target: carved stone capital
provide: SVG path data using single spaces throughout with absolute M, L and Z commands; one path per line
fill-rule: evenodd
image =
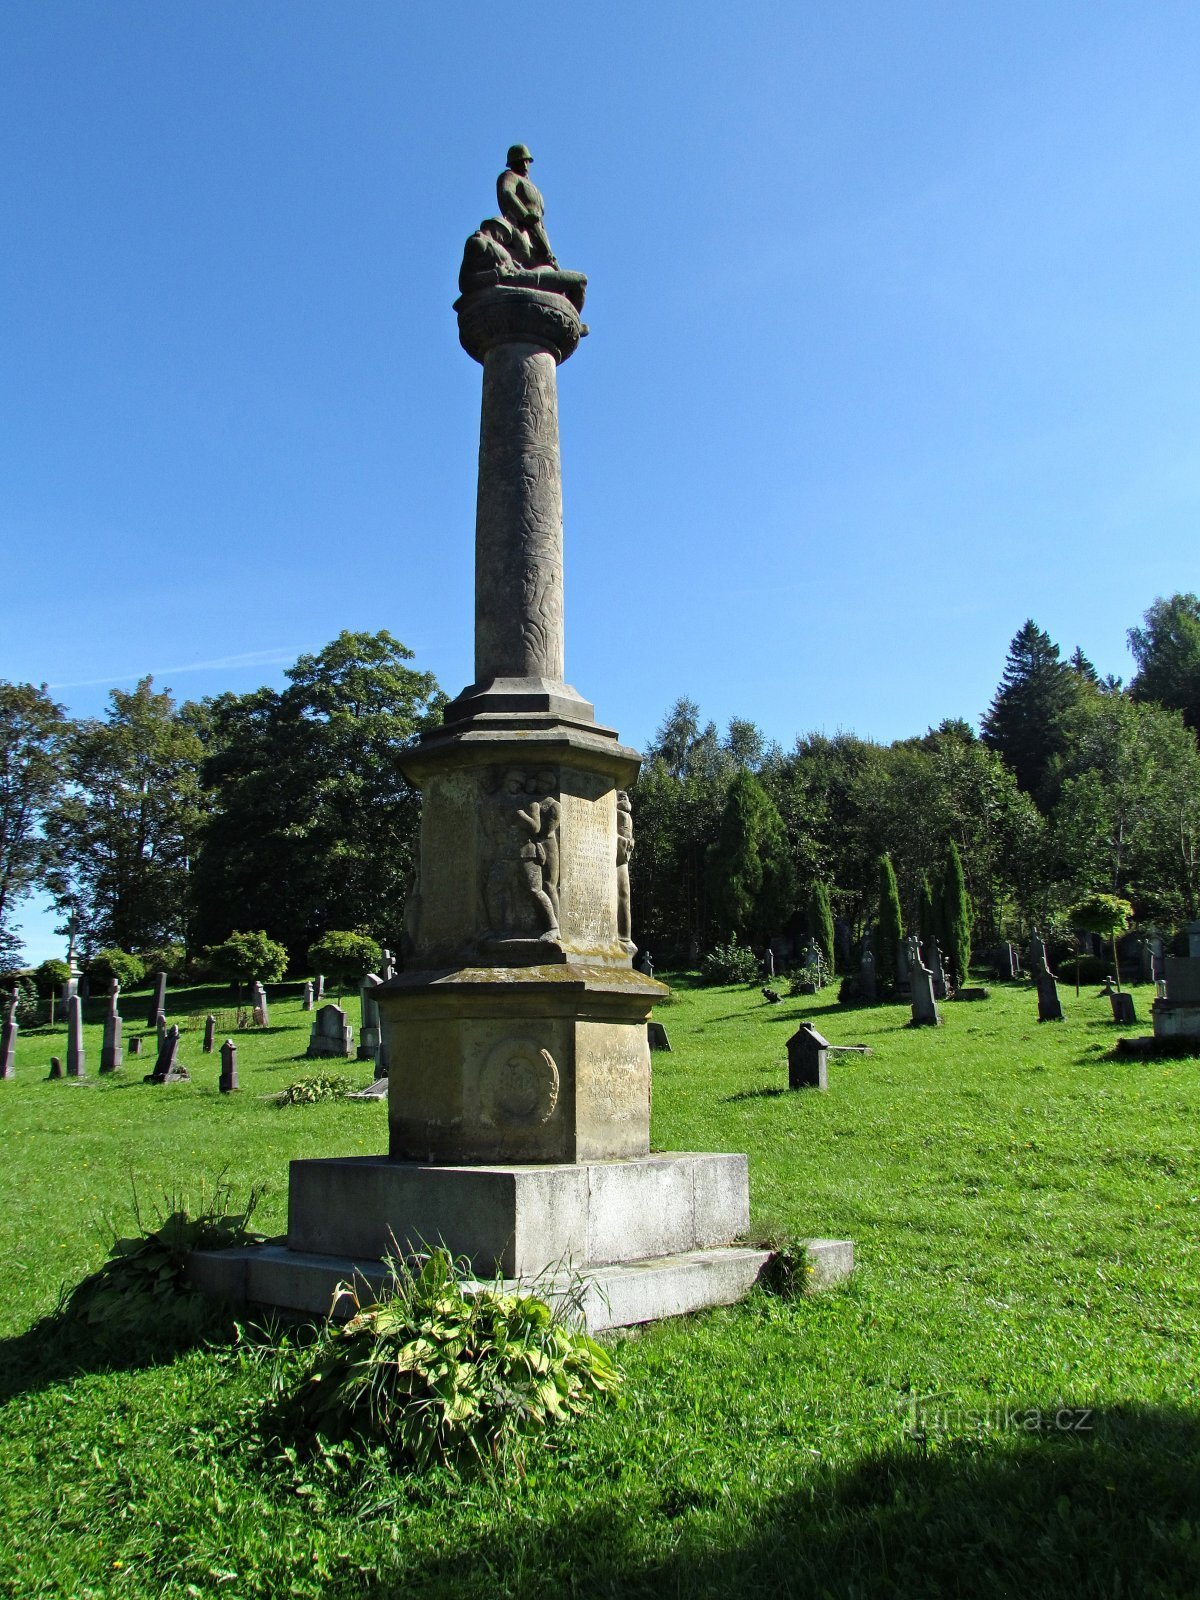
M 498 286 L 465 296 L 457 302 L 460 343 L 470 356 L 482 363 L 490 349 L 504 343 L 526 343 L 549 352 L 559 365 L 573 354 L 578 345 L 582 331 L 579 315 L 569 301 L 559 294 L 525 288 Z

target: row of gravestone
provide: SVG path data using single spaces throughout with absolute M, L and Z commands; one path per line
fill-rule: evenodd
M 936 939 L 921 940 L 911 932 L 902 942 L 897 954 L 896 988 L 899 994 L 912 997 L 914 1025 L 937 1024 L 935 1001 L 949 999 L 954 991 L 947 973 L 943 953 Z M 879 985 L 874 954 L 872 948 L 872 931 L 869 927 L 864 936 L 859 972 L 859 998 L 874 1003 L 879 997 Z M 931 993 L 927 1001 L 925 992 L 927 987 Z

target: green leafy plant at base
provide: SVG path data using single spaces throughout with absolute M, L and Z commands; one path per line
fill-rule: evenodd
M 799 1299 L 807 1293 L 813 1270 L 809 1259 L 806 1245 L 787 1236 L 766 1240 L 764 1247 L 771 1249 L 772 1255 L 759 1281 L 762 1289 L 782 1300 Z
M 567 1326 L 544 1301 L 534 1296 L 461 1282 L 450 1254 L 437 1248 L 416 1268 L 390 1261 L 391 1279 L 379 1302 L 362 1305 L 344 1326 L 327 1325 L 312 1348 L 308 1368 L 275 1405 L 275 1418 L 297 1436 L 374 1441 L 421 1470 L 441 1461 L 496 1459 L 508 1450 L 583 1411 L 594 1398 L 615 1393 L 621 1377 L 609 1353 L 585 1333 Z
M 229 1191 L 219 1184 L 209 1204 L 192 1216 L 185 1199 L 169 1195 L 154 1227 L 144 1227 L 135 1195 L 134 1210 L 139 1232 L 126 1238 L 114 1233 L 106 1262 L 65 1294 L 45 1325 L 86 1326 L 100 1344 L 122 1349 L 133 1339 L 153 1338 L 168 1344 L 184 1333 L 197 1331 L 212 1318 L 213 1302 L 188 1288 L 187 1265 L 191 1251 L 234 1248 L 262 1240 L 249 1226 L 260 1195 L 253 1188 L 242 1212 L 228 1212 Z
M 707 984 L 753 983 L 759 977 L 759 962 L 751 948 L 739 944 L 736 933 L 727 944 L 718 944 L 704 956 L 701 969 L 702 980 Z
M 341 1075 L 315 1074 L 298 1080 L 279 1093 L 278 1102 L 280 1106 L 311 1104 L 323 1101 L 344 1098 L 354 1087 L 352 1081 Z

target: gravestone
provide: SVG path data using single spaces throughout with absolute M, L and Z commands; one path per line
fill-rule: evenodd
M 302 993 L 302 1009 L 306 1012 L 311 1012 L 314 1004 L 314 987 L 311 980 L 305 982 Z
M 142 1035 L 134 1035 L 131 1039 L 129 1048 L 132 1056 L 140 1056 L 142 1049 Z
M 314 1001 L 319 1002 L 324 999 L 325 989 L 325 976 L 322 974 L 317 974 L 315 979 L 314 996 Z
M 1063 1021 L 1063 1012 L 1055 978 L 1043 961 L 1035 971 L 1035 979 L 1038 1001 L 1038 1022 Z
M 1112 991 L 1109 995 L 1114 1023 L 1124 1025 L 1137 1023 L 1133 996 L 1126 991 Z
M 189 1081 L 190 1075 L 178 1061 L 180 1030 L 178 1024 L 173 1024 L 166 1032 L 158 1053 L 154 1069 L 143 1081 L 157 1085 Z
M 1049 971 L 1047 953 L 1045 943 L 1035 927 L 1032 931 L 1027 954 L 1029 970 L 1034 975 L 1035 979 L 1040 972 Z
M 151 998 L 148 1009 L 147 1024 L 148 1028 L 155 1028 L 160 1014 L 165 1016 L 167 985 L 167 975 L 165 971 L 160 971 L 156 974 Z
M 915 934 L 910 934 L 905 941 L 904 947 L 909 980 L 912 1026 L 938 1026 L 940 1021 L 934 994 L 932 969 L 925 966 L 921 958 L 919 942 Z
M 51 1057 L 48 1079 L 53 1080 L 63 1078 L 63 1071 L 62 1062 L 60 1058 L 56 1056 Z
M 237 1049 L 232 1040 L 227 1038 L 220 1049 L 221 1066 L 218 1087 L 220 1093 L 229 1093 L 237 1091 L 239 1087 L 237 1073 Z
M 765 975 L 769 978 L 774 978 L 776 974 L 774 951 L 769 946 L 766 950 L 764 959 L 765 971 Z
M 930 937 L 928 951 L 929 968 L 932 975 L 934 999 L 945 1000 L 948 996 L 948 985 L 945 972 L 943 956 L 936 938 Z
M 254 1021 L 258 1026 L 265 1027 L 269 1026 L 269 1009 L 265 989 L 261 982 L 255 981 L 252 987 L 251 996 L 252 1013 Z
M 86 1059 L 83 1041 L 81 1002 L 77 993 L 72 995 L 68 1003 L 67 1020 L 66 1072 L 68 1077 L 81 1078 L 86 1076 Z
M 859 968 L 859 985 L 861 997 L 867 1002 L 875 1002 L 878 997 L 878 986 L 874 955 L 868 945 L 864 945 Z
M 1140 974 L 1143 982 L 1154 983 L 1161 974 L 1161 965 L 1164 953 L 1164 944 L 1161 936 L 1152 930 L 1142 938 L 1139 951 L 1140 963 Z
M 647 1023 L 649 1046 L 652 1051 L 673 1052 L 665 1026 L 655 1020 L 651 1020 Z
M 807 1087 L 827 1090 L 827 1054 L 830 1047 L 828 1042 L 811 1024 L 802 1024 L 798 1030 L 787 1042 L 789 1079 L 788 1086 L 791 1091 Z
M 394 952 L 386 947 L 381 951 L 381 974 L 384 981 L 394 977 L 397 971 Z
M 379 1047 L 380 1034 L 379 1011 L 372 992 L 382 984 L 383 980 L 378 974 L 368 973 L 363 979 L 360 988 L 360 1028 L 357 1060 L 376 1060 Z
M 202 1048 L 203 1053 L 212 1053 L 215 1045 L 216 1017 L 211 1013 L 206 1016 L 204 1026 Z
M 1183 930 L 1186 935 L 1188 943 L 1188 956 L 1192 959 L 1200 959 L 1200 918 L 1186 923 Z
M 0 1032 L 0 1080 L 14 1078 L 16 1045 L 19 1029 L 17 1018 L 20 1001 L 20 989 L 15 985 L 11 992 L 4 1023 Z
M 850 969 L 852 961 L 852 937 L 850 924 L 844 917 L 837 917 L 834 924 L 835 954 L 838 969 L 844 972 Z
M 643 950 L 634 962 L 634 969 L 648 977 L 653 977 L 654 965 L 651 955 L 648 950 Z
M 344 1058 L 353 1056 L 353 1030 L 346 1020 L 346 1013 L 340 1006 L 330 1003 L 319 1008 L 315 1014 L 306 1055 L 311 1058 L 337 1057 Z
M 910 967 L 909 942 L 907 938 L 901 941 L 896 954 L 896 994 L 901 997 L 910 995 Z
M 104 1020 L 100 1066 L 101 1075 L 118 1071 L 123 1065 L 123 1053 L 122 1044 L 123 1022 L 118 1008 L 119 996 L 119 981 L 114 978 L 110 985 L 109 1007 Z
M 1154 1037 L 1166 1040 L 1180 1040 L 1192 1043 L 1200 1041 L 1200 958 L 1167 956 L 1164 960 L 1164 979 L 1165 995 L 1156 998 L 1151 1007 Z
M 167 1023 L 165 1014 L 160 1010 L 155 1019 L 156 1050 L 161 1050 L 164 1043 L 167 1031 Z

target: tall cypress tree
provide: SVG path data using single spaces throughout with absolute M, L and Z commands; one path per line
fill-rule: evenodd
M 709 893 L 723 933 L 751 939 L 765 938 L 776 931 L 794 908 L 794 879 L 785 830 L 778 811 L 758 779 L 745 768 L 739 770 L 729 787 L 718 835 L 708 854 Z
M 823 956 L 828 972 L 832 974 L 835 969 L 835 944 L 834 925 L 828 889 L 822 880 L 815 880 L 811 888 L 808 902 L 807 916 L 811 934 Z
M 1083 681 L 1071 666 L 1061 660 L 1058 646 L 1029 618 L 1011 642 L 1000 686 L 982 722 L 982 740 L 1000 753 L 1025 792 L 1044 799 L 1047 775 L 1051 762 L 1065 747 L 1063 720 L 1079 698 Z
M 954 841 L 950 840 L 947 845 L 941 888 L 941 906 L 947 959 L 953 980 L 957 986 L 965 983 L 969 972 L 972 918 L 960 854 Z
M 898 886 L 890 856 L 884 852 L 878 859 L 879 883 L 879 901 L 874 952 L 877 978 L 889 988 L 896 984 L 899 952 L 903 937 L 903 927 Z

